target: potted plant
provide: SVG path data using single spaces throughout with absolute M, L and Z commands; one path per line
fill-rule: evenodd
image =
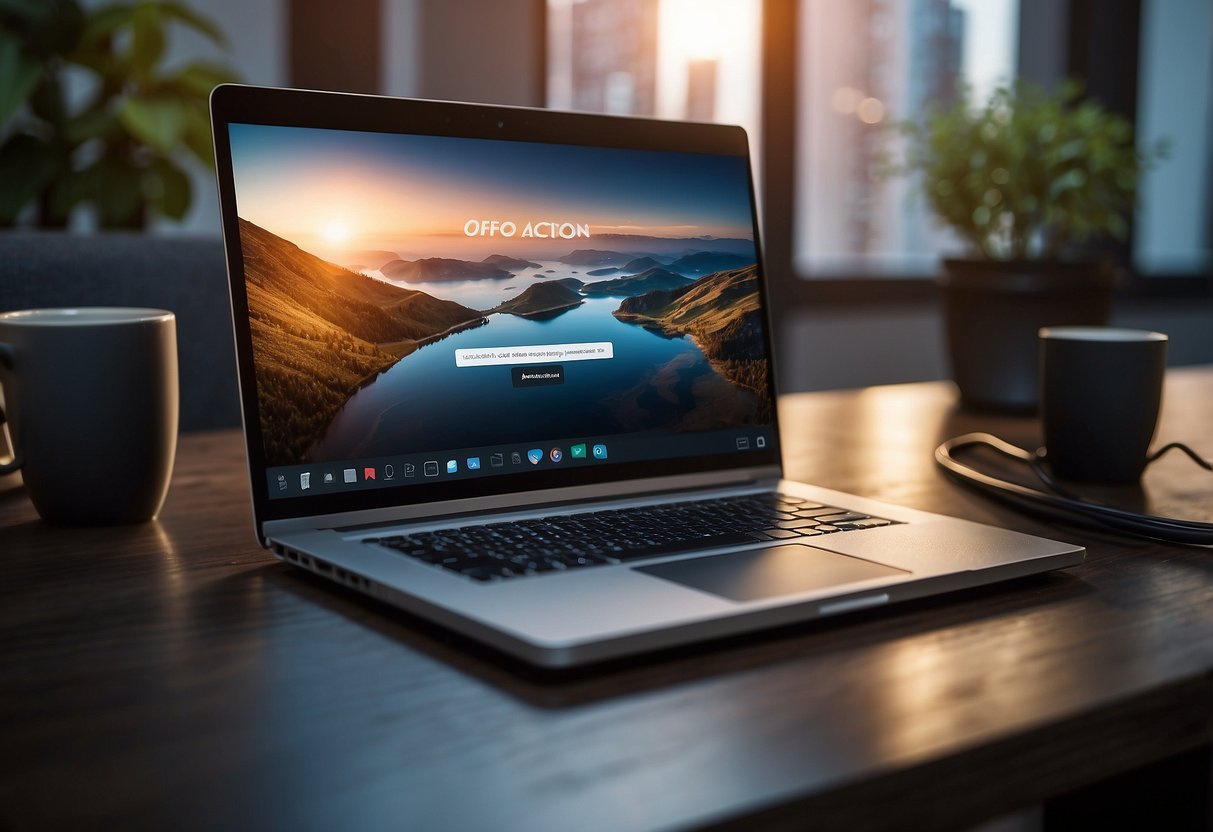
M 39 0 L 35 2 L 0 3 L 0 201 L 0 229 L 20 223 L 45 228 L 65 228 L 76 206 L 91 206 L 100 228 L 142 229 L 152 215 L 182 219 L 192 200 L 190 179 L 181 163 L 192 157 L 208 166 L 214 165 L 208 110 L 208 95 L 216 84 L 236 80 L 234 72 L 219 64 L 198 61 L 165 67 L 166 40 L 172 25 L 183 26 L 222 46 L 223 35 L 213 23 L 181 3 L 153 0 L 97 6 L 73 0 Z
M 1031 411 L 1037 404 L 1037 330 L 1043 326 L 1070 324 L 1107 325 L 1118 274 L 1109 259 L 1093 253 L 1091 242 L 1126 236 L 1140 171 L 1166 151 L 1161 144 L 1140 152 L 1134 145 L 1132 125 L 1092 99 L 1081 99 L 1081 85 L 1069 81 L 1050 94 L 1023 82 L 996 90 L 982 106 L 971 107 L 963 94 L 957 104 L 901 126 L 908 140 L 904 159 L 897 172 L 920 174 L 921 191 L 935 217 L 954 231 L 967 248 L 965 257 L 944 259 L 941 278 L 945 324 L 953 375 L 965 405 L 980 409 Z

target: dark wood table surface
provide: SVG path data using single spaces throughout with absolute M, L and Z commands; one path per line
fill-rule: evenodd
M 242 448 L 237 431 L 182 436 L 169 498 L 158 522 L 123 528 L 63 529 L 40 523 L 19 487 L 0 491 L 0 830 L 54 826 L 187 828 L 384 828 L 478 830 L 644 830 L 698 828 L 953 828 L 1057 797 L 1114 785 L 1114 795 L 1171 764 L 1204 780 L 1213 732 L 1213 550 L 1138 540 L 1037 520 L 962 489 L 935 470 L 930 451 L 943 438 L 982 428 L 1029 447 L 1039 441 L 1035 420 L 958 412 L 950 384 L 932 383 L 789 396 L 780 401 L 787 475 L 841 490 L 1083 543 L 1090 549 L 1086 564 L 1049 575 L 559 675 L 532 672 L 418 620 L 321 582 L 274 560 L 254 542 Z M 1141 490 L 1121 489 L 1112 496 L 1182 516 L 1213 520 L 1213 475 L 1176 456 L 1151 467 Z M 1213 367 L 1170 372 L 1158 439 L 1181 439 L 1213 458 Z

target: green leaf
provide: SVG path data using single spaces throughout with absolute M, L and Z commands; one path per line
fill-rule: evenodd
M 66 117 L 66 106 L 61 82 L 57 73 L 48 72 L 43 74 L 28 101 L 31 112 L 35 115 L 58 128 L 64 121 Z
M 32 23 L 36 23 L 46 19 L 53 12 L 53 8 L 43 0 L 0 0 L 0 13 L 13 16 Z
M 121 89 L 129 74 L 126 70 L 126 64 L 108 51 L 92 46 L 85 46 L 74 51 L 70 57 L 71 63 L 92 71 L 100 82 L 107 87 L 107 96 L 113 98 L 117 93 L 108 90 Z
M 76 0 L 47 0 L 48 17 L 27 34 L 25 46 L 28 53 L 41 58 L 57 57 L 69 53 L 79 42 L 83 31 L 84 21 L 84 14 Z
M 142 227 L 144 202 L 141 186 L 141 171 L 129 163 L 109 157 L 102 157 L 86 170 L 86 192 L 95 206 L 100 226 L 105 229 Z
M 179 100 L 163 98 L 147 98 L 131 96 L 125 99 L 119 105 L 118 113 L 120 122 L 136 139 L 162 153 L 169 153 L 179 145 L 184 135 L 189 112 L 187 106 Z
M 130 24 L 136 15 L 137 7 L 127 4 L 120 3 L 100 8 L 92 12 L 87 18 L 84 29 L 83 38 L 86 42 L 95 42 L 100 39 L 111 35 L 119 29 Z
M 5 125 L 14 112 L 27 101 L 38 82 L 42 72 L 42 66 L 23 52 L 20 40 L 4 31 L 0 31 L 0 126 Z
M 95 106 L 65 121 L 62 133 L 64 138 L 71 144 L 76 145 L 92 139 L 111 137 L 120 129 L 119 121 L 114 114 L 103 106 Z
M 155 160 L 145 175 L 144 193 L 148 200 L 159 213 L 174 220 L 182 220 L 189 209 L 192 199 L 192 186 L 188 175 L 168 159 L 163 158 Z
M 130 64 L 132 73 L 142 81 L 150 77 L 154 68 L 163 54 L 165 46 L 165 40 L 162 20 L 155 6 L 144 4 L 137 7 L 132 23 L 132 39 L 130 53 Z
M 0 224 L 10 225 L 25 206 L 36 198 L 54 179 L 66 162 L 54 147 L 32 136 L 19 134 L 9 139 L 0 149 L 0 181 L 5 184 L 0 190 Z
M 84 177 L 78 172 L 63 169 L 46 190 L 43 205 L 44 213 L 41 219 L 43 225 L 54 227 L 66 226 L 73 208 L 87 196 L 84 187 Z
M 82 13 L 76 0 L 0 0 L 0 17 L 3 21 L 3 29 L 20 40 L 26 53 L 32 57 L 41 58 L 67 50 L 79 35 Z

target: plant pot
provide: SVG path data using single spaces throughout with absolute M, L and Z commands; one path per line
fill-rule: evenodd
M 1056 262 L 947 259 L 938 282 L 942 289 L 946 338 L 952 371 L 963 405 L 970 409 L 1026 413 L 1034 412 L 1038 403 L 1038 330 L 1044 326 L 1109 324 L 1112 296 L 1117 284 L 1117 274 L 1108 261 Z

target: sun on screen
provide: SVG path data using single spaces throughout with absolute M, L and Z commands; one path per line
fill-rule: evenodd
M 348 224 L 339 220 L 332 220 L 326 223 L 322 231 L 323 238 L 330 244 L 341 244 L 347 242 L 351 235 L 351 230 Z

